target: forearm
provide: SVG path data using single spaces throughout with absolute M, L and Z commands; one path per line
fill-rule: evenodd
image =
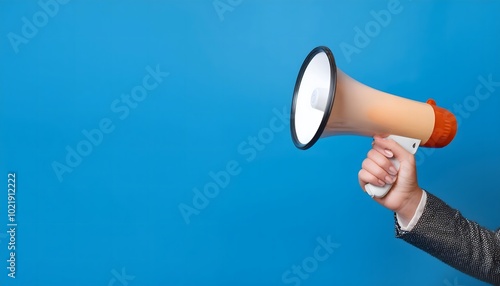
M 479 226 L 478 224 L 467 220 L 458 211 L 451 208 L 442 201 L 431 194 L 427 194 L 427 201 L 424 212 L 412 230 L 408 232 L 401 230 L 397 225 L 397 236 L 411 244 L 425 251 L 453 267 L 461 271 L 484 281 L 496 284 L 500 284 L 500 233 L 495 233 Z

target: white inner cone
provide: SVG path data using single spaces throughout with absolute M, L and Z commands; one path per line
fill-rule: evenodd
M 326 53 L 320 52 L 314 56 L 308 65 L 302 77 L 295 104 L 295 131 L 298 141 L 302 144 L 307 144 L 311 141 L 318 130 L 323 118 L 326 108 L 327 110 L 328 93 L 330 89 L 331 75 L 330 64 Z

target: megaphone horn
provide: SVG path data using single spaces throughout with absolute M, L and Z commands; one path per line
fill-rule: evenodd
M 290 121 L 291 132 L 293 141 L 296 147 L 304 150 L 310 148 L 321 138 L 337 135 L 350 134 L 367 136 L 382 135 L 390 135 L 408 150 L 414 154 L 418 146 L 438 148 L 448 145 L 453 139 L 457 130 L 457 124 L 455 116 L 447 110 L 437 106 L 432 98 L 425 103 L 404 98 L 371 88 L 353 79 L 337 68 L 334 57 L 329 48 L 321 46 L 315 48 L 309 53 L 301 67 L 295 86 L 293 97 Z

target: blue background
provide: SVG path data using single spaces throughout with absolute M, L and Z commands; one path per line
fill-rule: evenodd
M 387 8 L 389 1 L 222 1 L 229 10 L 218 13 L 212 1 L 71 1 L 59 7 L 26 43 L 12 45 L 9 32 L 21 36 L 25 18 L 31 22 L 43 9 L 37 1 L 0 1 L 0 171 L 5 180 L 0 203 L 1 228 L 7 230 L 7 172 L 17 172 L 17 279 L 7 278 L 7 236 L 0 236 L 0 283 L 6 285 L 299 285 L 282 280 L 283 273 L 313 254 L 318 238 L 329 238 L 340 246 L 298 284 L 302 285 L 484 285 L 394 237 L 393 214 L 371 200 L 358 186 L 357 173 L 372 140 L 366 137 L 342 136 L 321 140 L 307 152 L 296 149 L 292 142 L 287 121 L 285 126 L 275 112 L 288 111 L 298 70 L 308 52 L 318 44 L 331 47 L 339 67 L 351 76 L 372 87 L 423 102 L 431 97 L 461 118 L 458 134 L 449 146 L 440 150 L 419 149 L 419 184 L 462 211 L 465 216 L 493 229 L 499 225 L 499 124 L 500 88 L 496 87 L 488 99 L 478 100 L 474 92 L 481 76 L 500 82 L 500 3 L 493 1 L 399 1 L 400 13 L 393 14 L 388 24 L 372 32 L 369 43 L 348 57 L 341 49 L 342 43 L 353 45 L 357 27 L 362 30 L 375 17 L 371 14 Z M 60 181 L 52 167 L 55 161 L 65 165 L 66 147 L 74 148 L 86 138 L 81 131 L 96 129 L 103 118 L 111 119 L 114 129 Z M 142 83 L 149 66 L 170 74 L 123 118 L 110 105 Z M 185 221 L 178 206 L 193 206 L 194 190 L 215 183 L 210 174 L 224 171 L 228 164 L 237 164 L 237 172 L 208 200 L 208 205 Z M 468 116 L 457 114 L 456 104 L 469 104 Z M 124 271 L 129 278 L 120 282 L 116 275 Z M 261 145 L 249 145 L 254 136 Z

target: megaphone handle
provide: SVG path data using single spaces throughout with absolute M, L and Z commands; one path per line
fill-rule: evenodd
M 417 139 L 400 136 L 394 135 L 390 135 L 386 138 L 392 139 L 399 144 L 410 153 L 415 154 L 420 144 L 421 140 Z M 365 187 L 366 192 L 372 197 L 382 198 L 386 195 L 391 188 L 393 184 L 386 184 L 385 186 L 381 187 L 370 184 L 366 184 Z M 389 159 L 396 169 L 399 170 L 400 162 L 394 158 Z

